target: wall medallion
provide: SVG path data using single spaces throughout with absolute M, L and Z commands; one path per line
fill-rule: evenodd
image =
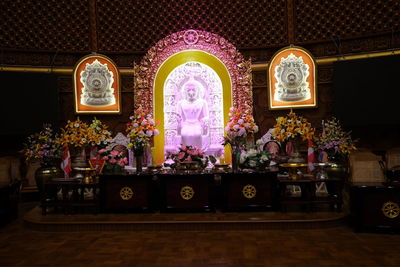
M 91 54 L 79 60 L 74 69 L 73 80 L 74 78 L 74 94 L 75 112 L 78 113 L 120 113 L 120 81 L 118 69 L 110 59 L 102 55 L 96 54 Z
M 269 64 L 268 73 L 269 99 L 269 109 L 302 108 L 311 108 L 317 106 L 316 87 L 316 64 L 311 54 L 303 48 L 293 46 L 289 46 L 278 51 L 273 57 Z

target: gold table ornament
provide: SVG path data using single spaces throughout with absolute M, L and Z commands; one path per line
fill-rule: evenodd
M 398 204 L 391 201 L 388 201 L 382 205 L 382 211 L 385 216 L 389 218 L 393 219 L 399 216 L 400 212 L 400 208 Z
M 255 197 L 257 191 L 255 186 L 248 184 L 249 185 L 244 186 L 242 190 L 242 193 L 245 198 L 251 199 Z
M 291 180 L 296 180 L 300 178 L 300 176 L 298 173 L 298 169 L 301 168 L 307 167 L 309 165 L 306 163 L 281 163 L 279 166 L 283 167 L 288 169 L 289 174 L 289 178 L 293 179 Z
M 95 178 L 95 181 L 93 178 L 96 174 L 96 169 L 94 168 L 78 167 L 74 167 L 76 168 L 73 168 L 77 173 L 76 177 L 77 176 L 80 178 L 82 178 L 82 183 L 87 184 L 97 183 L 98 182 Z
M 181 197 L 185 200 L 189 200 L 193 198 L 195 192 L 194 191 L 192 187 L 190 186 L 184 186 L 183 188 L 182 186 L 180 193 Z
M 121 188 L 120 192 L 120 196 L 122 200 L 128 200 L 132 199 L 133 195 L 133 191 L 132 188 L 126 186 L 122 188 Z

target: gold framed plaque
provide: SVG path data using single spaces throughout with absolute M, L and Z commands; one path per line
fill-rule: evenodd
M 268 68 L 268 93 L 269 109 L 284 109 L 307 108 L 313 108 L 317 107 L 317 99 L 316 64 L 314 59 L 310 53 L 303 48 L 295 46 L 290 46 L 282 49 L 274 54 Z
M 121 114 L 121 103 L 120 80 L 119 72 L 113 61 L 104 55 L 96 54 L 92 54 L 84 57 L 79 60 L 74 69 L 73 74 L 74 93 L 75 113 L 80 114 Z

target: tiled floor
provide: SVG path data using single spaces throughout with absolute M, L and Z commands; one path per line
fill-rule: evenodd
M 66 232 L 62 233 L 33 231 L 24 227 L 22 219 L 17 220 L 0 229 L 0 266 L 160 266 L 400 266 L 400 254 L 398 250 L 400 243 L 400 235 L 360 233 L 354 233 L 351 228 L 344 224 L 330 228 L 316 229 L 281 229 L 226 231 L 130 231 Z M 26 204 L 20 210 L 21 216 L 33 207 Z

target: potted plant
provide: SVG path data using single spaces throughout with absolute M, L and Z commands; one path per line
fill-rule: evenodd
M 225 126 L 226 135 L 224 139 L 223 145 L 230 145 L 232 154 L 232 172 L 238 172 L 239 160 L 241 151 L 241 147 L 245 145 L 247 139 L 252 137 L 254 133 L 258 132 L 258 126 L 256 125 L 253 117 L 248 109 L 237 108 L 231 107 L 230 109 L 228 122 L 226 128 Z
M 133 150 L 136 161 L 136 168 L 137 172 L 142 172 L 143 156 L 145 147 L 149 146 L 152 137 L 157 135 L 160 133 L 156 127 L 158 123 L 153 118 L 151 114 L 145 111 L 139 107 L 130 118 L 131 121 L 127 124 L 127 128 L 128 136 L 130 140 L 128 147 Z
M 36 161 L 40 162 L 40 166 L 35 172 L 35 180 L 39 193 L 41 199 L 43 195 L 43 191 L 44 183 L 48 180 L 52 178 L 60 177 L 64 177 L 64 173 L 59 166 L 59 160 L 61 156 L 61 147 L 58 141 L 58 137 L 50 124 L 44 124 L 42 130 L 29 136 L 23 146 L 24 147 L 22 151 L 23 154 L 27 163 L 35 162 Z

